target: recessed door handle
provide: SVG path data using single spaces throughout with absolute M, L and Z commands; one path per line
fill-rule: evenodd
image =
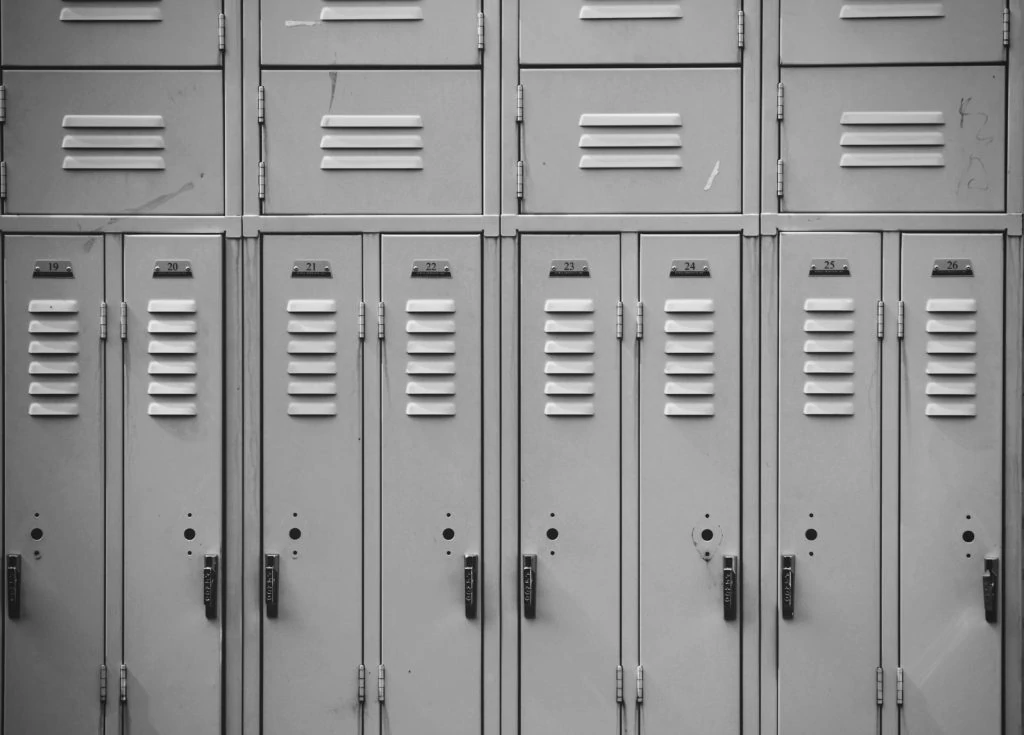
M 996 623 L 998 619 L 998 610 L 999 562 L 998 558 L 987 557 L 984 561 L 983 586 L 983 595 L 985 618 L 988 623 Z
M 278 618 L 278 611 L 279 579 L 280 568 L 279 564 L 280 558 L 278 554 L 266 554 L 264 566 L 264 600 L 267 618 Z
M 464 593 L 465 615 L 467 619 L 475 619 L 477 616 L 477 589 L 478 559 L 478 555 L 466 555 L 464 558 Z
M 536 615 L 537 556 L 533 554 L 523 555 L 522 574 L 523 611 L 525 619 L 534 619 Z
M 737 556 L 724 556 L 723 561 L 723 581 L 722 585 L 723 597 L 723 616 L 725 621 L 735 621 L 737 617 L 738 568 L 739 564 Z
M 781 559 L 781 596 L 782 618 L 786 620 L 790 620 L 794 618 L 795 612 L 795 555 L 783 555 Z
M 219 559 L 217 555 L 212 554 L 208 554 L 204 557 L 203 580 L 203 598 L 206 618 L 212 620 L 217 618 L 218 596 L 218 585 Z
M 7 614 L 8 618 L 13 620 L 20 619 L 21 607 L 21 554 L 8 554 L 6 561 L 7 587 Z

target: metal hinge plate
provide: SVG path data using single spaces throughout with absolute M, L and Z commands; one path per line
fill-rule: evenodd
M 1002 31 L 1003 47 L 1010 47 L 1010 8 L 1003 8 Z
M 745 48 L 745 14 L 743 10 L 738 10 L 738 17 L 737 31 L 738 35 L 738 48 L 743 49 Z
M 780 82 L 777 87 L 777 121 L 783 121 L 784 117 L 784 83 Z
M 120 304 L 119 311 L 120 339 L 123 341 L 127 339 L 127 304 L 123 300 Z
M 120 702 L 123 703 L 127 702 L 127 668 L 125 664 L 121 664 L 119 677 L 120 683 Z
M 5 85 L 0 85 L 0 124 L 5 123 L 6 121 L 6 89 Z
M 226 47 L 226 17 L 224 13 L 220 13 L 218 17 L 218 47 L 219 51 L 224 52 Z
M 517 94 L 516 117 L 517 122 L 523 122 L 524 118 L 524 88 L 522 84 L 517 84 Z
M 385 668 L 383 664 L 378 665 L 378 702 L 382 704 L 385 700 Z
M 777 160 L 777 187 L 776 189 L 777 197 L 782 198 L 784 195 L 784 163 L 782 159 Z
M 377 313 L 378 339 L 382 341 L 385 337 L 385 306 L 383 302 L 378 302 Z
M 636 671 L 636 704 L 641 706 L 644 702 L 644 678 L 643 665 L 638 665 Z
M 876 704 L 879 706 L 883 705 L 884 699 L 884 675 L 882 667 L 876 667 Z
M 637 302 L 636 327 L 636 340 L 642 340 L 644 335 L 644 306 L 643 302 Z
M 100 318 L 99 322 L 100 326 L 100 340 L 107 340 L 108 321 L 107 314 L 107 302 L 100 302 Z
M 365 302 L 360 301 L 358 307 L 358 315 L 357 319 L 358 327 L 358 337 L 361 341 L 365 339 L 366 320 L 365 315 Z
M 621 665 L 617 665 L 616 670 L 616 702 L 620 704 L 624 703 L 623 667 Z
M 521 200 L 524 198 L 524 166 L 523 161 L 519 160 L 516 165 L 516 190 L 517 198 Z
M 880 299 L 877 303 L 877 337 L 880 341 L 884 339 L 884 302 Z
M 257 102 L 258 110 L 258 122 L 261 126 L 265 123 L 266 113 L 265 87 L 261 85 L 258 88 L 258 98 Z
M 6 199 L 7 195 L 7 167 L 6 162 L 0 161 L 0 200 Z
M 260 160 L 258 167 L 258 200 L 264 200 L 266 195 L 266 163 Z
M 904 675 L 903 668 L 899 667 L 896 671 L 896 702 L 897 706 L 903 706 L 904 702 Z
M 623 338 L 624 328 L 624 305 L 622 301 L 619 301 L 616 306 L 616 333 L 617 339 L 621 340 Z
M 101 703 L 105 704 L 107 700 L 107 666 L 103 663 L 100 667 L 100 690 L 99 694 Z
M 483 12 L 479 12 L 477 15 L 477 44 L 478 50 L 483 51 L 485 47 L 485 16 Z
M 358 702 L 362 704 L 365 702 L 365 686 L 366 672 L 365 665 L 361 664 L 358 667 L 358 686 L 357 690 Z
M 902 300 L 897 303 L 897 338 L 901 341 L 904 337 L 904 331 L 905 327 L 904 316 L 904 303 Z

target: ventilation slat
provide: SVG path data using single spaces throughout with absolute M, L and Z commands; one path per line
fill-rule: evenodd
M 710 396 L 715 394 L 714 387 L 714 383 L 709 381 L 696 381 L 692 382 L 684 381 L 670 381 L 666 383 L 664 390 L 665 395 L 678 396 Z
M 456 408 L 454 402 L 449 402 L 427 403 L 422 401 L 408 402 L 406 409 L 406 415 L 414 417 L 443 417 L 454 416 L 456 413 Z
M 804 310 L 808 312 L 854 312 L 854 299 L 850 298 L 807 298 L 804 303 Z
M 970 298 L 953 298 L 951 299 L 929 299 L 926 303 L 926 310 L 930 313 L 977 313 L 977 300 Z
M 417 361 L 409 360 L 406 365 L 406 374 L 417 376 L 448 376 L 456 374 L 456 365 L 454 361 L 446 360 Z
M 714 313 L 714 299 L 670 299 L 665 301 L 664 311 L 669 314 L 708 313 Z
M 934 334 L 975 334 L 977 331 L 977 321 L 973 319 L 931 319 L 926 322 L 926 332 Z
M 960 340 L 952 339 L 942 340 L 936 339 L 927 341 L 926 350 L 927 354 L 948 355 L 972 355 L 977 354 L 977 343 L 973 340 Z
M 591 299 L 549 299 L 545 301 L 544 311 L 547 313 L 593 313 L 595 310 L 595 302 Z
M 544 329 L 547 334 L 593 334 L 595 330 L 595 323 L 593 319 L 566 318 L 564 319 L 550 319 L 546 321 Z
M 295 401 L 288 404 L 287 414 L 291 416 L 306 417 L 331 417 L 337 415 L 337 405 L 333 402 L 299 402 Z
M 289 334 L 333 334 L 337 333 L 337 321 L 333 319 L 314 320 L 312 319 L 296 319 L 288 321 L 287 330 Z
M 667 340 L 665 348 L 665 353 L 669 355 L 707 355 L 714 354 L 714 344 L 713 340 L 695 339 L 688 340 L 684 339 L 678 339 L 674 340 Z
M 412 396 L 454 396 L 456 387 L 454 381 L 439 381 L 435 382 L 425 381 L 409 381 L 406 387 L 406 394 Z
M 581 402 L 551 401 L 546 403 L 544 412 L 546 416 L 555 417 L 587 417 L 595 415 L 595 406 L 593 402 L 589 401 Z
M 75 396 L 79 394 L 79 387 L 77 382 L 73 381 L 56 381 L 52 382 L 30 382 L 28 394 L 34 396 Z
M 196 334 L 198 331 L 198 324 L 196 320 L 187 319 L 189 320 L 172 321 L 166 320 L 149 320 L 147 327 L 147 332 L 151 334 Z
M 291 375 L 333 375 L 337 374 L 337 363 L 332 360 L 294 360 L 287 363 L 287 373 Z
M 172 362 L 166 361 L 151 361 L 148 366 L 148 373 L 151 375 L 176 375 L 181 376 L 194 375 L 198 375 L 198 366 L 197 362 L 189 360 L 182 361 L 178 360 Z
M 927 404 L 926 409 L 926 415 L 930 417 L 943 418 L 943 417 L 954 418 L 972 418 L 976 416 L 977 412 L 976 404 L 973 402 L 956 402 L 942 403 L 932 402 Z
M 148 411 L 148 415 L 156 417 L 194 417 L 198 415 L 197 404 L 193 402 L 183 403 L 175 403 L 155 402 L 149 404 Z
M 854 395 L 854 381 L 842 381 L 825 382 L 819 381 L 809 381 L 805 383 L 804 388 L 805 395 Z
M 852 319 L 807 319 L 804 324 L 804 332 L 811 332 L 842 333 L 850 333 L 854 332 L 856 322 Z
M 73 376 L 79 374 L 79 364 L 75 361 L 51 361 L 46 362 L 32 361 L 29 364 L 28 371 L 30 375 L 37 376 Z
M 929 381 L 926 386 L 926 395 L 933 396 L 973 396 L 977 395 L 977 386 L 975 382 L 971 381 L 959 382 L 945 382 Z
M 677 400 L 666 402 L 664 410 L 664 414 L 669 417 L 685 417 L 704 418 L 713 417 L 715 414 L 715 408 L 712 402 L 703 401 L 683 402 Z
M 616 3 L 612 4 L 596 2 L 585 4 L 581 9 L 578 17 L 582 20 L 594 21 L 615 20 L 670 20 L 683 18 L 681 3 Z
M 287 391 L 289 395 L 296 396 L 314 395 L 329 396 L 337 395 L 337 389 L 336 382 L 332 380 L 326 381 L 292 381 L 288 383 Z
M 955 361 L 929 361 L 926 365 L 926 375 L 964 375 L 968 376 L 977 374 L 977 363 L 972 360 L 968 360 L 962 361 L 959 360 Z
M 692 320 L 674 319 L 665 320 L 664 329 L 665 332 L 671 334 L 709 334 L 714 333 L 714 321 L 709 319 L 696 319 Z
M 54 314 L 52 313 L 67 314 L 78 313 L 79 309 L 77 300 L 30 300 L 28 310 L 31 314 Z
M 148 344 L 148 352 L 152 355 L 193 355 L 197 354 L 198 346 L 196 341 L 190 340 L 175 341 L 155 340 L 150 340 Z
M 851 2 L 843 5 L 840 11 L 840 18 L 844 20 L 870 20 L 903 19 L 939 18 L 946 16 L 943 2 L 877 2 L 855 3 Z
M 197 382 L 191 381 L 176 383 L 158 382 L 154 381 L 149 383 L 148 394 L 152 396 L 194 396 L 198 394 Z
M 454 355 L 456 350 L 455 342 L 452 340 L 409 340 L 407 346 L 407 354 L 412 355 Z
M 30 342 L 28 352 L 33 355 L 75 355 L 79 354 L 79 345 L 77 341 L 34 340 Z
M 455 304 L 454 300 L 444 299 L 415 299 L 406 301 L 406 312 L 410 314 L 415 314 L 419 313 L 428 314 L 440 314 L 455 313 Z
M 578 340 L 549 340 L 545 342 L 544 353 L 551 355 L 591 355 L 595 353 L 596 346 L 594 340 L 586 339 Z
M 713 360 L 695 359 L 697 360 L 673 360 L 667 361 L 664 370 L 665 375 L 711 375 L 715 374 L 715 368 Z
M 134 4 L 117 4 L 106 6 L 78 6 L 74 5 L 62 8 L 59 17 L 60 22 L 133 23 L 147 23 L 160 22 L 163 18 L 161 9 L 152 5 Z
M 545 383 L 545 394 L 552 396 L 591 396 L 595 394 L 596 387 L 594 381 L 549 381 Z
M 609 154 L 605 155 L 582 155 L 579 162 L 579 169 L 682 169 L 682 157 L 678 155 L 644 154 Z
M 197 309 L 197 304 L 195 300 L 191 299 L 155 299 L 148 302 L 147 309 L 149 313 L 196 313 Z
M 335 313 L 337 309 L 336 299 L 294 299 L 288 301 L 286 308 L 288 313 Z
M 72 335 L 79 333 L 79 325 L 77 320 L 33 320 L 29 322 L 29 334 Z
M 319 339 L 307 339 L 305 340 L 292 340 L 288 342 L 287 347 L 288 354 L 329 355 L 334 355 L 337 351 L 337 344 L 335 340 L 329 339 L 317 340 Z
M 853 374 L 855 366 L 853 360 L 813 360 L 804 362 L 804 374 L 824 374 L 828 375 L 847 374 Z
M 850 339 L 817 339 L 804 341 L 804 352 L 810 354 L 852 354 L 854 351 L 854 340 Z
M 75 417 L 79 415 L 79 406 L 77 402 L 62 402 L 42 403 L 34 402 L 30 404 L 28 412 L 30 416 L 44 418 Z
M 804 410 L 804 414 L 808 416 L 850 416 L 854 415 L 854 405 L 852 401 L 842 401 L 833 403 L 829 402 L 815 401 L 805 403 Z
M 429 320 L 420 319 L 418 320 L 409 320 L 406 324 L 406 332 L 409 334 L 455 334 L 455 321 L 451 319 Z
M 593 361 L 587 360 L 552 360 L 545 362 L 544 372 L 548 375 L 579 376 L 586 376 L 595 374 L 595 365 Z

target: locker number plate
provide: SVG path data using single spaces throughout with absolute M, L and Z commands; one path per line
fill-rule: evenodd
M 36 260 L 34 264 L 33 275 L 34 278 L 74 278 L 72 261 L 62 260 Z
M 849 263 L 848 259 L 842 258 L 823 258 L 821 259 L 812 259 L 809 271 L 809 276 L 851 276 Z
M 670 272 L 670 277 L 711 277 L 709 261 L 705 259 L 698 260 L 678 259 L 672 261 Z
M 452 274 L 450 262 L 447 260 L 423 259 L 418 259 L 413 261 L 411 272 L 411 277 L 418 277 L 451 278 Z
M 168 277 L 177 277 L 192 278 L 192 268 L 191 261 L 187 260 L 156 260 L 153 270 L 153 278 Z
M 550 269 L 549 273 L 550 277 L 589 277 L 590 275 L 588 262 L 586 260 L 568 259 L 557 259 L 551 261 Z
M 291 271 L 291 278 L 332 278 L 330 262 L 326 260 L 308 260 L 304 259 L 294 261 Z
M 974 275 L 972 261 L 965 258 L 942 258 L 934 260 L 932 271 L 932 276 L 966 276 L 970 277 Z

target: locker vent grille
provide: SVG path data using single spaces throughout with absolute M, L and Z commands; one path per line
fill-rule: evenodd
M 99 0 L 75 0 L 75 2 L 64 2 L 58 19 L 64 22 L 158 22 L 162 20 L 162 9 L 154 2 L 142 2 Z
M 579 163 L 580 169 L 682 169 L 682 142 L 679 130 L 682 126 L 681 115 L 676 113 L 644 113 L 638 114 L 582 114 L 578 126 L 583 130 L 577 146 L 583 151 Z
M 153 299 L 148 302 L 147 309 L 149 316 L 147 327 L 150 380 L 148 387 L 149 402 L 148 415 L 156 417 L 193 417 L 197 415 L 198 340 L 197 302 L 191 299 Z
M 326 152 L 321 161 L 321 170 L 420 170 L 424 167 L 422 155 L 414 152 L 423 150 L 424 145 L 422 137 L 417 131 L 423 128 L 422 116 L 417 115 L 324 115 L 321 120 L 321 128 L 328 131 L 340 130 L 344 132 L 328 132 L 322 136 L 320 146 Z
M 29 327 L 29 392 L 30 398 L 29 415 L 37 417 L 73 417 L 79 415 L 79 385 L 77 377 L 80 371 L 77 356 L 79 352 L 78 335 L 80 331 L 78 317 L 79 308 L 77 300 L 31 300 L 28 309 L 30 314 Z
M 118 171 L 163 170 L 167 167 L 164 157 L 154 152 L 166 149 L 165 137 L 160 133 L 165 127 L 164 117 L 157 115 L 66 115 L 63 119 L 63 127 L 67 132 L 62 141 L 62 148 L 71 152 L 63 158 L 63 169 L 68 170 L 113 170 Z
M 943 3 L 929 0 L 870 0 L 866 1 L 851 0 L 843 5 L 840 11 L 840 18 L 846 20 L 868 20 L 930 18 L 940 18 L 945 16 L 945 8 Z
M 406 414 L 413 417 L 441 417 L 454 416 L 456 412 L 455 398 L 456 392 L 455 378 L 456 372 L 455 313 L 456 309 L 454 299 L 413 299 L 406 302 L 407 363 L 406 372 L 408 377 L 406 391 L 408 398 Z
M 335 377 L 337 373 L 337 321 L 336 317 L 337 305 L 335 299 L 294 299 L 287 302 L 288 322 L 287 329 L 289 334 L 287 344 L 289 359 L 287 366 L 289 403 L 287 411 L 289 416 L 304 417 L 328 417 L 337 415 L 337 386 Z
M 804 325 L 805 336 L 804 351 L 807 356 L 804 365 L 804 373 L 808 376 L 804 384 L 805 403 L 804 414 L 808 416 L 852 416 L 854 412 L 854 361 L 855 306 L 853 298 L 808 298 L 804 305 L 806 315 Z
M 929 299 L 925 305 L 928 316 L 926 323 L 926 350 L 928 357 L 926 364 L 926 415 L 933 417 L 974 417 L 977 413 L 977 361 L 977 301 L 970 298 L 949 298 L 945 299 Z
M 332 0 L 321 9 L 320 20 L 330 22 L 389 21 L 421 21 L 424 17 L 422 8 L 417 0 Z
M 665 302 L 666 363 L 665 367 L 666 381 L 664 391 L 666 398 L 664 414 L 670 417 L 710 417 L 715 415 L 714 386 L 715 363 L 713 335 L 715 331 L 714 317 L 715 305 L 713 299 L 670 299 Z
M 846 168 L 887 168 L 944 167 L 944 116 L 942 112 L 917 111 L 863 112 L 844 112 L 841 117 L 841 124 L 844 128 L 839 144 L 844 150 L 840 159 L 840 166 Z
M 682 4 L 676 0 L 666 1 L 662 0 L 587 0 L 582 7 L 578 17 L 583 20 L 618 20 L 643 19 L 647 20 L 664 19 L 683 19 Z
M 594 398 L 595 392 L 595 305 L 593 299 L 548 299 L 545 303 L 545 332 L 547 337 L 544 343 L 544 350 L 547 357 L 544 370 L 548 378 L 545 383 L 545 415 L 555 417 L 578 417 L 593 416 L 595 412 Z

